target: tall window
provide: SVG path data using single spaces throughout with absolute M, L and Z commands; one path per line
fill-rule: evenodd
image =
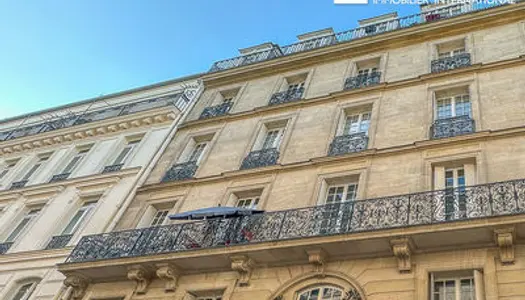
M 113 163 L 113 165 L 119 165 L 125 163 L 126 159 L 130 156 L 136 147 L 137 147 L 141 140 L 132 140 L 134 141 L 129 141 L 127 144 L 121 151 Z
M 471 107 L 470 98 L 468 94 L 454 95 L 456 96 L 438 98 L 436 102 L 437 102 L 437 119 L 443 119 L 460 116 L 471 116 Z
M 39 157 L 38 161 L 35 163 L 21 179 L 20 181 L 24 181 L 29 180 L 34 173 L 43 165 L 44 165 L 47 160 L 48 160 L 50 155 L 47 155 Z
M 377 73 L 378 68 L 376 67 L 373 67 L 369 68 L 359 68 L 358 71 L 357 75 L 361 77 L 366 77 L 374 74 Z
M 168 209 L 160 209 L 158 210 L 157 210 L 151 222 L 150 226 L 158 226 L 163 225 L 168 215 L 170 210 Z
M 62 232 L 62 235 L 70 235 L 75 233 L 76 231 L 80 226 L 87 218 L 95 207 L 97 203 L 97 201 L 91 201 L 83 204 L 78 210 L 69 222 Z
M 432 299 L 430 300 L 475 300 L 475 284 L 473 276 L 438 276 L 432 275 L 432 289 L 431 287 Z
M 306 82 L 303 81 L 299 82 L 288 84 L 287 91 L 292 94 L 297 92 L 299 90 L 303 88 L 305 83 Z
M 453 219 L 461 217 L 465 217 L 466 211 L 466 194 L 465 187 L 466 183 L 465 176 L 465 171 L 463 167 L 457 168 L 451 168 L 445 170 L 445 187 L 446 191 L 445 196 L 445 216 L 447 220 Z
M 198 162 L 201 158 L 207 145 L 207 142 L 201 142 L 196 144 L 195 144 L 191 153 L 187 161 L 190 162 Z
M 362 133 L 360 132 L 368 133 L 369 125 L 370 127 L 371 112 L 363 112 L 361 113 L 347 115 L 345 120 L 344 129 L 344 135 L 348 135 L 356 133 Z
M 35 289 L 38 284 L 38 282 L 34 281 L 32 282 L 25 283 L 21 285 L 20 286 L 16 292 L 10 300 L 28 300 L 31 296 Z
M 358 183 L 351 183 L 343 185 L 332 185 L 328 187 L 327 192 L 325 203 L 327 204 L 343 202 L 348 201 L 354 201 L 357 196 Z
M 276 128 L 267 131 L 262 145 L 262 149 L 266 149 L 277 148 L 279 147 L 284 130 L 284 128 Z
M 441 50 L 438 54 L 438 58 L 442 59 L 444 58 L 453 57 L 455 56 L 466 52 L 464 47 L 459 47 L 459 48 L 442 51 Z
M 241 198 L 237 200 L 237 205 L 235 206 L 245 208 L 254 209 L 256 208 L 259 202 L 260 198 L 258 197 L 244 197 L 246 198 Z
M 329 286 L 323 286 L 321 287 L 316 287 L 300 292 L 296 299 L 299 300 L 343 300 L 343 291 L 337 287 Z
M 73 172 L 74 170 L 80 163 L 90 150 L 91 149 L 88 148 L 84 149 L 78 150 L 77 154 L 73 157 L 63 170 L 62 173 L 63 174 L 68 174 Z
M 19 160 L 14 160 L 16 161 L 10 161 L 6 162 L 2 169 L 0 171 L 0 179 L 1 179 L 6 175 L 8 174 L 10 170 L 14 168 L 18 161 Z
M 5 241 L 6 242 L 14 242 L 19 235 L 23 232 L 38 215 L 40 213 L 40 209 L 30 209 L 25 215 L 15 228 L 9 235 Z

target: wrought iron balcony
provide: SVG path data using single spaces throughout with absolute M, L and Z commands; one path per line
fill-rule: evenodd
M 463 53 L 450 57 L 442 58 L 431 61 L 431 73 L 437 73 L 451 70 L 463 67 L 471 66 L 471 57 L 470 53 Z
M 444 138 L 451 137 L 459 135 L 467 134 L 475 132 L 475 121 L 467 115 L 443 119 L 437 119 L 431 127 L 431 137 L 434 139 Z
M 370 74 L 364 75 L 359 75 L 354 77 L 350 77 L 346 79 L 344 86 L 345 91 L 346 90 L 362 88 L 378 84 L 380 83 L 381 76 L 381 72 L 375 72 Z
M 295 101 L 299 100 L 303 97 L 304 87 L 300 87 L 302 88 L 293 89 L 280 92 L 273 94 L 270 99 L 268 105 L 276 105 Z
M 161 182 L 176 181 L 189 179 L 193 178 L 194 175 L 198 167 L 196 161 L 191 161 L 189 162 L 181 163 L 173 165 L 166 173 L 164 177 L 162 178 Z
M 277 148 L 267 148 L 269 149 L 264 149 L 250 152 L 246 158 L 243 161 L 241 165 L 241 170 L 248 169 L 263 167 L 269 166 L 277 164 L 279 156 L 279 152 Z
M 61 174 L 57 174 L 52 176 L 51 180 L 49 182 L 51 183 L 65 180 L 69 177 L 71 173 L 63 173 Z
M 206 107 L 201 114 L 199 118 L 199 119 L 203 119 L 216 117 L 221 116 L 227 114 L 230 110 L 232 106 L 233 102 L 224 102 L 224 103 L 217 105 L 209 107 Z
M 214 72 L 242 66 L 293 54 L 355 40 L 393 31 L 400 30 L 422 24 L 437 22 L 476 11 L 480 11 L 494 7 L 497 7 L 508 4 L 504 1 L 500 1 L 484 2 L 478 1 L 469 3 L 460 3 L 450 6 L 445 9 L 440 8 L 435 10 L 420 13 L 378 23 L 364 27 L 360 27 L 340 32 L 334 35 L 324 36 L 284 46 L 275 45 L 270 49 L 242 56 L 232 58 L 216 62 L 211 67 L 210 72 Z
M 330 145 L 329 150 L 328 156 L 334 156 L 341 155 L 349 153 L 359 152 L 367 149 L 368 143 L 368 135 L 364 132 L 357 133 L 348 135 L 336 136 Z
M 521 179 L 460 188 L 401 195 L 282 211 L 270 212 L 262 214 L 236 218 L 211 220 L 108 233 L 83 237 L 69 256 L 67 262 L 79 262 L 148 255 L 216 247 L 224 247 L 251 243 L 276 241 L 388 229 L 477 219 L 520 214 L 525 214 L 525 180 Z
M 71 239 L 73 235 L 62 235 L 58 236 L 53 236 L 52 238 L 45 248 L 45 250 L 65 248 Z
M 121 170 L 123 166 L 123 164 L 114 164 L 116 165 L 111 165 L 105 166 L 102 172 L 103 174 L 106 173 L 116 172 Z
M 13 244 L 12 242 L 3 242 L 5 243 L 0 243 L 0 254 L 5 254 L 10 248 Z
M 27 185 L 28 180 L 20 180 L 22 181 L 14 182 L 12 183 L 10 187 L 10 190 L 17 189 L 25 187 L 26 183 Z

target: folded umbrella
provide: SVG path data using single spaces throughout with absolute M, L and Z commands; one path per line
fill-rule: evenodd
M 202 219 L 225 218 L 229 218 L 234 217 L 251 215 L 265 212 L 261 210 L 247 208 L 235 207 L 220 206 L 218 207 L 212 207 L 199 209 L 176 214 L 172 215 L 169 215 L 169 218 L 175 220 L 193 220 Z

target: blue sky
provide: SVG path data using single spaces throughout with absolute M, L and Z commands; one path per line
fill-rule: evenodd
M 356 27 L 357 20 L 395 11 L 402 15 L 416 13 L 419 7 L 406 5 L 335 5 L 332 0 L 210 0 L 206 1 L 196 0 L 88 0 L 11 1 L 0 0 L 0 119 L 25 113 L 128 89 L 196 73 L 207 71 L 213 62 L 238 55 L 237 49 L 271 41 L 281 45 L 295 42 L 298 34 L 330 27 L 337 31 Z

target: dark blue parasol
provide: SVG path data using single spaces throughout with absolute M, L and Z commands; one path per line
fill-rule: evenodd
M 251 209 L 247 208 L 235 207 L 220 206 L 216 207 L 205 208 L 194 210 L 172 215 L 169 215 L 169 218 L 175 220 L 191 220 L 202 219 L 225 218 L 229 218 L 233 217 L 246 216 L 265 212 L 263 210 Z

